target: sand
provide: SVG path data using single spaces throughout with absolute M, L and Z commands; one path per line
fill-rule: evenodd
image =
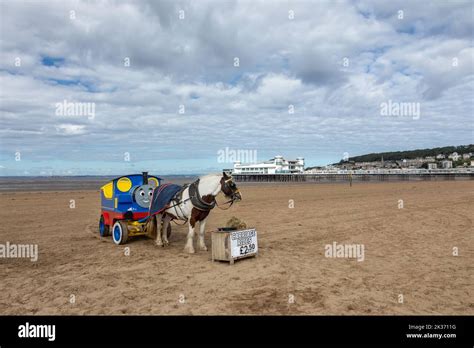
M 1 193 L 0 198 L 0 243 L 38 244 L 39 258 L 36 263 L 26 259 L 0 259 L 0 314 L 330 314 L 352 315 L 357 314 L 474 314 L 473 257 L 473 181 L 447 182 L 409 182 L 344 185 L 248 185 L 241 188 L 244 200 L 227 211 L 216 210 L 211 213 L 206 235 L 207 244 L 210 250 L 210 232 L 235 214 L 259 231 L 259 257 L 239 261 L 233 265 L 223 262 L 212 262 L 210 251 L 189 255 L 183 252 L 187 226 L 174 226 L 170 247 L 157 248 L 151 239 L 137 238 L 122 246 L 115 246 L 110 237 L 102 240 L 97 233 L 100 204 L 98 191 L 74 191 Z M 325 258 L 325 245 L 334 243 L 364 245 L 364 261 L 348 258 Z M 70 209 L 70 199 L 75 199 L 76 208 Z M 403 209 L 398 208 L 399 200 L 403 200 Z M 453 256 L 454 247 L 458 248 L 458 256 Z M 125 255 L 125 247 L 129 247 L 130 255 Z

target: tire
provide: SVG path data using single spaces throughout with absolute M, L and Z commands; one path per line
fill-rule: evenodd
M 119 245 L 124 244 L 127 242 L 128 238 L 128 228 L 126 222 L 122 221 L 118 221 L 113 225 L 112 232 L 113 240 L 115 244 Z
M 105 223 L 105 219 L 103 215 L 101 215 L 99 222 L 99 233 L 101 237 L 105 237 L 110 236 L 110 226 Z

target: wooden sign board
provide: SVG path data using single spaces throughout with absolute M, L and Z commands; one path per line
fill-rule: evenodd
M 259 255 L 258 253 L 257 231 L 254 229 L 246 229 L 244 230 L 218 230 L 212 232 L 212 261 L 229 261 L 232 265 L 235 260 Z

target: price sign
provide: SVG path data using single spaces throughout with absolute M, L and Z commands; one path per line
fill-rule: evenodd
M 258 249 L 257 237 L 257 233 L 255 229 L 249 229 L 247 230 L 235 231 L 231 232 L 231 249 L 232 257 L 239 257 L 257 253 Z

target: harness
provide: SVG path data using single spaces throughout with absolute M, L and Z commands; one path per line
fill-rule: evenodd
M 215 206 L 216 205 L 216 201 L 214 197 L 213 196 L 212 202 L 209 203 L 204 201 L 201 196 L 198 188 L 200 179 L 197 179 L 196 181 L 192 183 L 189 187 L 189 194 L 191 201 L 195 208 L 196 208 L 202 211 L 208 211 L 212 210 Z
M 181 204 L 187 202 L 185 201 L 191 200 L 191 202 L 196 209 L 203 211 L 208 211 L 212 210 L 216 205 L 220 210 L 225 210 L 229 209 L 234 203 L 235 199 L 233 198 L 223 204 L 219 205 L 214 196 L 212 202 L 209 203 L 203 200 L 200 194 L 199 189 L 199 185 L 200 179 L 198 179 L 190 184 L 185 184 L 182 188 L 171 200 L 172 204 L 167 207 L 167 209 L 172 208 L 178 209 L 181 211 L 181 215 L 185 218 L 185 215 L 181 208 Z M 183 200 L 182 198 L 183 192 L 189 187 L 189 198 Z M 230 203 L 230 205 L 225 209 L 220 206 Z M 187 217 L 183 224 L 186 224 L 187 220 Z M 172 220 L 177 224 L 177 221 Z M 232 179 L 229 179 L 226 183 L 229 181 Z

